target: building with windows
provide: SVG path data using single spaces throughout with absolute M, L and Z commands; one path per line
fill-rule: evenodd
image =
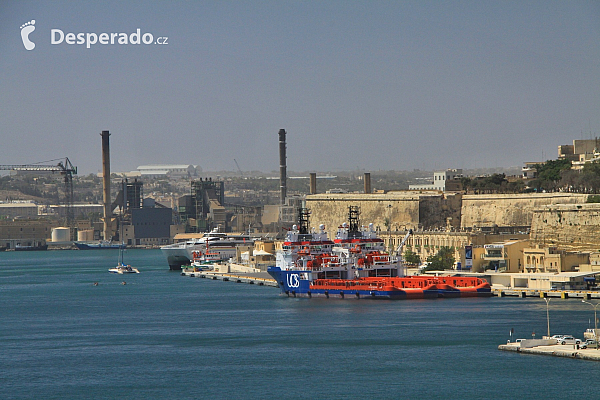
M 132 217 L 131 225 L 133 228 L 133 234 L 135 243 L 128 242 L 127 244 L 144 245 L 165 245 L 171 242 L 172 209 L 168 208 L 137 208 L 132 210 L 131 219 Z M 128 233 L 124 232 L 125 237 L 128 237 Z
M 202 170 L 199 166 L 191 165 L 175 165 L 165 164 L 163 165 L 157 164 L 155 165 L 146 165 L 138 166 L 137 170 L 140 174 L 141 178 L 160 179 L 160 178 L 169 179 L 195 179 L 201 174 Z
M 30 218 L 38 216 L 38 206 L 31 202 L 21 202 L 17 203 L 0 203 L 0 219 L 25 218 Z
M 507 241 L 483 245 L 485 252 L 482 258 L 486 264 L 485 269 L 493 270 L 497 272 L 512 272 L 514 273 L 521 272 L 523 267 L 523 249 L 530 245 L 528 240 L 511 240 Z
M 13 249 L 17 246 L 41 246 L 45 245 L 47 240 L 51 237 L 52 228 L 59 225 L 55 222 L 44 220 L 15 219 L 17 220 L 12 220 L 0 221 L 0 248 Z
M 425 184 L 409 185 L 409 190 L 428 190 L 451 191 L 455 191 L 460 190 L 460 185 L 458 179 L 462 177 L 462 169 L 448 169 L 444 171 L 434 171 L 433 181 L 429 184 Z
M 558 146 L 558 159 L 564 159 L 572 161 L 572 169 L 582 169 L 586 163 L 594 162 L 600 160 L 600 138 L 594 138 L 596 139 L 582 140 L 573 140 L 573 145 L 562 145 Z
M 590 254 L 587 252 L 580 252 L 560 250 L 555 247 L 542 247 L 537 244 L 534 248 L 523 248 L 524 272 L 537 273 L 554 273 L 578 271 L 580 266 L 586 264 L 590 264 Z

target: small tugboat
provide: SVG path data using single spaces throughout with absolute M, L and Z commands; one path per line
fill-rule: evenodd
M 333 246 L 311 246 L 312 240 L 298 241 L 308 225 L 301 223 L 299 229 L 296 225 L 288 234 L 281 251 L 277 253 L 276 266 L 268 268 L 268 272 L 278 283 L 282 294 L 295 297 L 319 297 L 401 299 L 445 298 L 456 297 L 488 297 L 492 296 L 490 284 L 481 278 L 473 277 L 456 277 L 406 276 L 401 254 L 402 248 L 413 231 L 408 232 L 398 247 L 395 256 L 386 251 L 383 240 L 378 238 L 372 224 L 367 228 L 358 229 L 358 207 L 350 206 L 349 224 L 345 223 L 339 228 Z M 324 230 L 322 229 L 318 240 L 323 243 L 332 243 L 323 237 Z M 296 247 L 302 247 L 298 252 L 289 251 Z M 320 250 L 313 254 L 311 248 Z

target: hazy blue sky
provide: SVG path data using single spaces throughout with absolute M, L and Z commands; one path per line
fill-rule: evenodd
M 315 171 L 361 168 L 365 171 L 520 166 L 523 162 L 557 158 L 557 145 L 600 135 L 600 1 L 133 1 L 5 1 L 0 1 L 0 164 L 25 164 L 68 156 L 84 175 L 101 170 L 101 130 L 111 131 L 111 170 L 130 171 L 142 164 L 161 163 L 199 164 L 204 170 L 235 170 L 235 158 L 243 170 L 278 170 L 278 129 L 285 128 L 288 133 L 288 170 Z M 134 33 L 138 29 L 154 37 L 168 37 L 167 45 L 85 45 L 51 44 L 51 29 L 59 29 L 65 33 Z M 20 26 L 35 19 L 35 29 L 28 37 L 36 46 L 31 52 L 24 48 Z

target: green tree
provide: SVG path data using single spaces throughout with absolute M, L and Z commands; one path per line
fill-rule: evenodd
M 436 270 L 440 270 L 451 269 L 455 263 L 454 252 L 451 247 L 443 246 L 439 250 L 436 254 L 427 258 L 427 262 L 430 264 L 423 271 Z
M 563 172 L 570 170 L 572 165 L 570 160 L 564 159 L 560 159 L 558 160 L 549 160 L 542 164 L 536 164 L 535 166 L 537 173 L 537 178 L 531 182 L 530 186 L 537 191 L 555 191 L 559 187 L 559 183 L 561 180 Z
M 409 249 L 407 249 L 404 254 L 404 260 L 407 264 L 414 265 L 419 265 L 421 262 L 420 256 L 416 253 Z
M 600 162 L 593 162 L 591 163 L 586 163 L 581 171 L 579 181 L 579 191 L 586 193 L 596 193 L 600 192 Z

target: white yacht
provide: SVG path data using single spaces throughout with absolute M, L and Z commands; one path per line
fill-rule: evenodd
M 216 228 L 214 230 L 200 238 L 161 247 L 161 251 L 166 258 L 171 270 L 181 271 L 181 267 L 189 265 L 196 259 L 205 258 L 207 252 L 212 261 L 224 261 L 236 256 L 236 247 L 239 245 L 248 245 L 252 246 L 255 239 L 249 235 L 220 233 Z

